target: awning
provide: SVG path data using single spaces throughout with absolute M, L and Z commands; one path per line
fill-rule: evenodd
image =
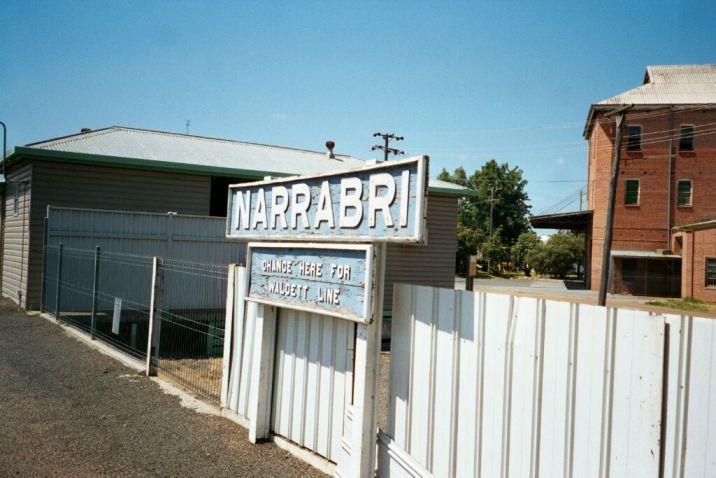
M 653 259 L 675 260 L 679 260 L 683 257 L 666 252 L 658 251 L 629 250 L 611 250 L 611 256 L 618 258 L 630 258 Z
M 578 231 L 585 231 L 590 227 L 593 214 L 593 210 L 584 210 L 586 211 L 571 212 L 555 214 L 535 216 L 530 216 L 529 221 L 533 228 L 542 229 L 558 229 Z

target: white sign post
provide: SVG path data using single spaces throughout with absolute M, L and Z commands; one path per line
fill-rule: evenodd
M 272 395 L 278 307 L 314 313 L 355 322 L 355 348 L 352 359 L 352 392 L 346 402 L 341 441 L 341 453 L 336 460 L 336 476 L 374 476 L 377 425 L 376 409 L 383 303 L 386 243 L 424 244 L 425 238 L 428 157 L 422 157 L 382 163 L 343 173 L 278 179 L 230 186 L 226 237 L 252 241 L 247 250 L 246 285 L 235 299 L 255 304 L 256 315 L 251 340 L 255 346 L 252 354 L 248 413 L 250 422 L 249 435 L 251 441 L 270 438 Z

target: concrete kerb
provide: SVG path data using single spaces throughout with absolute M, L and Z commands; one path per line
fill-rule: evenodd
M 168 382 L 158 377 L 147 377 L 152 381 L 156 383 L 165 393 L 179 397 L 181 406 L 194 410 L 199 413 L 223 417 L 233 422 L 248 430 L 250 423 L 247 419 L 226 408 L 222 408 L 199 399 Z M 141 360 L 132 358 L 108 345 L 97 340 L 93 340 L 86 334 L 56 319 L 53 315 L 47 313 L 31 314 L 27 315 L 38 315 L 46 320 L 59 326 L 68 335 L 97 351 L 144 375 L 146 371 L 146 364 Z M 333 475 L 335 471 L 335 465 L 327 460 L 280 437 L 272 434 L 270 438 L 275 445 L 307 463 L 320 471 L 329 475 Z

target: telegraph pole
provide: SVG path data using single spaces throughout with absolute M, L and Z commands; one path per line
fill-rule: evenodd
M 614 213 L 621 152 L 623 123 L 626 115 L 626 111 L 633 105 L 626 105 L 609 113 L 604 116 L 609 116 L 616 115 L 616 124 L 615 141 L 613 162 L 611 170 L 611 175 L 605 232 L 599 293 L 598 298 L 598 305 L 604 306 L 606 302 L 607 288 L 610 274 L 611 258 L 611 244 L 613 236 L 613 217 Z
M 496 201 L 495 196 L 495 192 L 500 190 L 501 188 L 494 184 L 490 188 L 491 193 L 490 204 L 490 211 L 489 234 L 491 238 L 493 229 L 493 219 L 494 205 Z
M 492 240 L 493 228 L 493 221 L 494 205 L 497 200 L 495 198 L 495 192 L 500 190 L 502 188 L 497 186 L 497 184 L 495 181 L 490 187 L 491 196 L 489 202 L 490 200 L 490 211 L 489 234 L 489 239 Z M 488 274 L 491 270 L 491 260 L 488 255 L 487 263 L 488 261 Z
M 4 176 L 6 168 L 6 154 L 7 130 L 6 126 L 4 122 L 0 121 L 0 125 L 2 126 L 3 130 L 3 142 L 2 159 L 2 175 Z
M 372 151 L 379 150 L 384 150 L 384 161 L 387 161 L 389 154 L 398 155 L 405 155 L 404 151 L 394 148 L 389 147 L 390 140 L 401 141 L 405 138 L 401 136 L 397 136 L 392 133 L 383 133 L 377 132 L 373 134 L 373 137 L 382 137 L 384 141 L 384 145 L 374 145 L 371 149 Z

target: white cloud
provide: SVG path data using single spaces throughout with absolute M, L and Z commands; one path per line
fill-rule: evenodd
M 281 112 L 276 112 L 271 114 L 271 118 L 275 120 L 282 121 L 287 119 L 288 117 L 289 116 L 285 113 Z
M 564 158 L 560 157 L 555 160 L 555 163 L 559 166 L 563 166 L 565 163 L 566 162 Z

